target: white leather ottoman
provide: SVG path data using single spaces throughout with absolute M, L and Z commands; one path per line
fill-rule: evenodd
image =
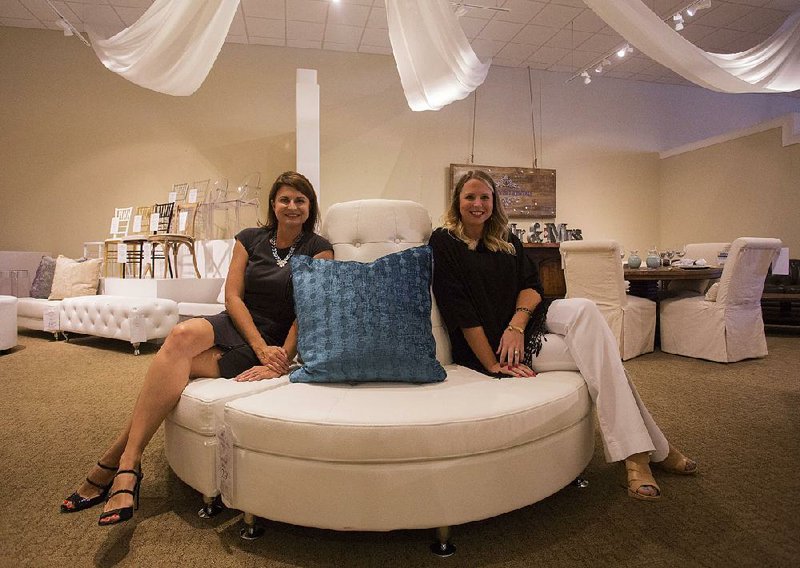
M 17 305 L 18 299 L 13 296 L 0 296 L 0 350 L 7 350 L 17 346 Z
M 59 323 L 62 333 L 71 332 L 130 341 L 134 348 L 134 354 L 138 355 L 140 342 L 166 337 L 178 321 L 178 312 L 177 303 L 172 300 L 156 298 L 97 295 L 62 299 L 59 311 Z
M 203 495 L 205 506 L 200 513 L 202 517 L 210 517 L 217 513 L 214 498 L 219 494 L 218 471 L 220 467 L 219 461 L 217 436 L 223 425 L 223 410 L 226 403 L 235 399 L 275 388 L 288 382 L 288 375 L 277 379 L 252 382 L 239 382 L 218 378 L 197 379 L 189 382 L 176 406 L 165 420 L 165 451 L 168 463 L 178 477 Z
M 535 379 L 494 379 L 466 368 L 450 365 L 446 382 L 430 384 L 284 384 L 257 395 L 232 400 L 225 407 L 225 432 L 220 450 L 222 467 L 220 486 L 224 503 L 245 512 L 251 523 L 254 515 L 293 524 L 338 530 L 388 531 L 398 529 L 441 528 L 491 517 L 534 503 L 558 491 L 578 477 L 591 459 L 594 447 L 591 399 L 582 376 L 576 371 L 552 371 L 539 374 Z

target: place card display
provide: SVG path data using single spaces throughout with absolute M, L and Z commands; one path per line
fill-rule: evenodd
M 127 245 L 124 243 L 117 243 L 117 264 L 125 264 L 127 260 Z

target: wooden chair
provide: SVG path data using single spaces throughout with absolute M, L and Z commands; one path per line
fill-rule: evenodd
M 181 246 L 186 246 L 190 253 L 196 277 L 201 278 L 196 259 L 195 241 L 196 227 L 202 226 L 201 218 L 210 180 L 193 182 L 181 200 L 176 202 L 176 210 L 171 227 L 165 232 L 149 236 L 148 240 L 152 246 L 154 254 L 159 246 L 165 259 L 164 277 L 176 278 L 180 277 L 178 266 L 178 253 Z
M 127 237 L 121 240 L 126 247 L 127 251 L 127 262 L 130 266 L 132 275 L 137 275 L 139 279 L 146 275 L 148 271 L 153 274 L 152 264 L 144 261 L 150 257 L 150 252 L 148 248 L 148 235 L 150 231 L 150 217 L 153 210 L 153 206 L 138 206 L 132 219 L 132 226 Z
M 104 276 L 109 276 L 109 266 L 116 264 L 120 265 L 121 276 L 125 278 L 125 263 L 119 263 L 117 255 L 119 245 L 128 234 L 130 225 L 131 215 L 133 208 L 128 206 L 127 208 L 116 208 L 108 238 L 103 241 Z

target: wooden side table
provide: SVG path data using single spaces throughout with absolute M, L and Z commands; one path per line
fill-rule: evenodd
M 563 270 L 561 266 L 560 243 L 523 243 L 524 253 L 530 258 L 537 267 L 541 281 L 543 285 L 545 298 L 549 299 L 564 298 L 566 294 L 566 284 Z

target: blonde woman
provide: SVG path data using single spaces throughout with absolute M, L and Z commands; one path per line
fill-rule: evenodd
M 538 364 L 547 363 L 538 357 L 545 332 L 561 335 L 586 383 L 597 411 L 607 461 L 625 461 L 629 496 L 644 500 L 657 500 L 662 495 L 649 467 L 651 463 L 673 473 L 692 474 L 697 473 L 697 465 L 669 444 L 629 381 L 621 362 L 615 338 L 594 303 L 585 299 L 559 299 L 547 306 L 542 300 L 543 291 L 535 266 L 525 255 L 520 240 L 507 230 L 507 221 L 494 182 L 487 173 L 476 169 L 465 174 L 457 183 L 442 227 L 434 231 L 430 240 L 434 258 L 433 291 L 450 337 L 454 362 L 495 377 L 534 378 Z

